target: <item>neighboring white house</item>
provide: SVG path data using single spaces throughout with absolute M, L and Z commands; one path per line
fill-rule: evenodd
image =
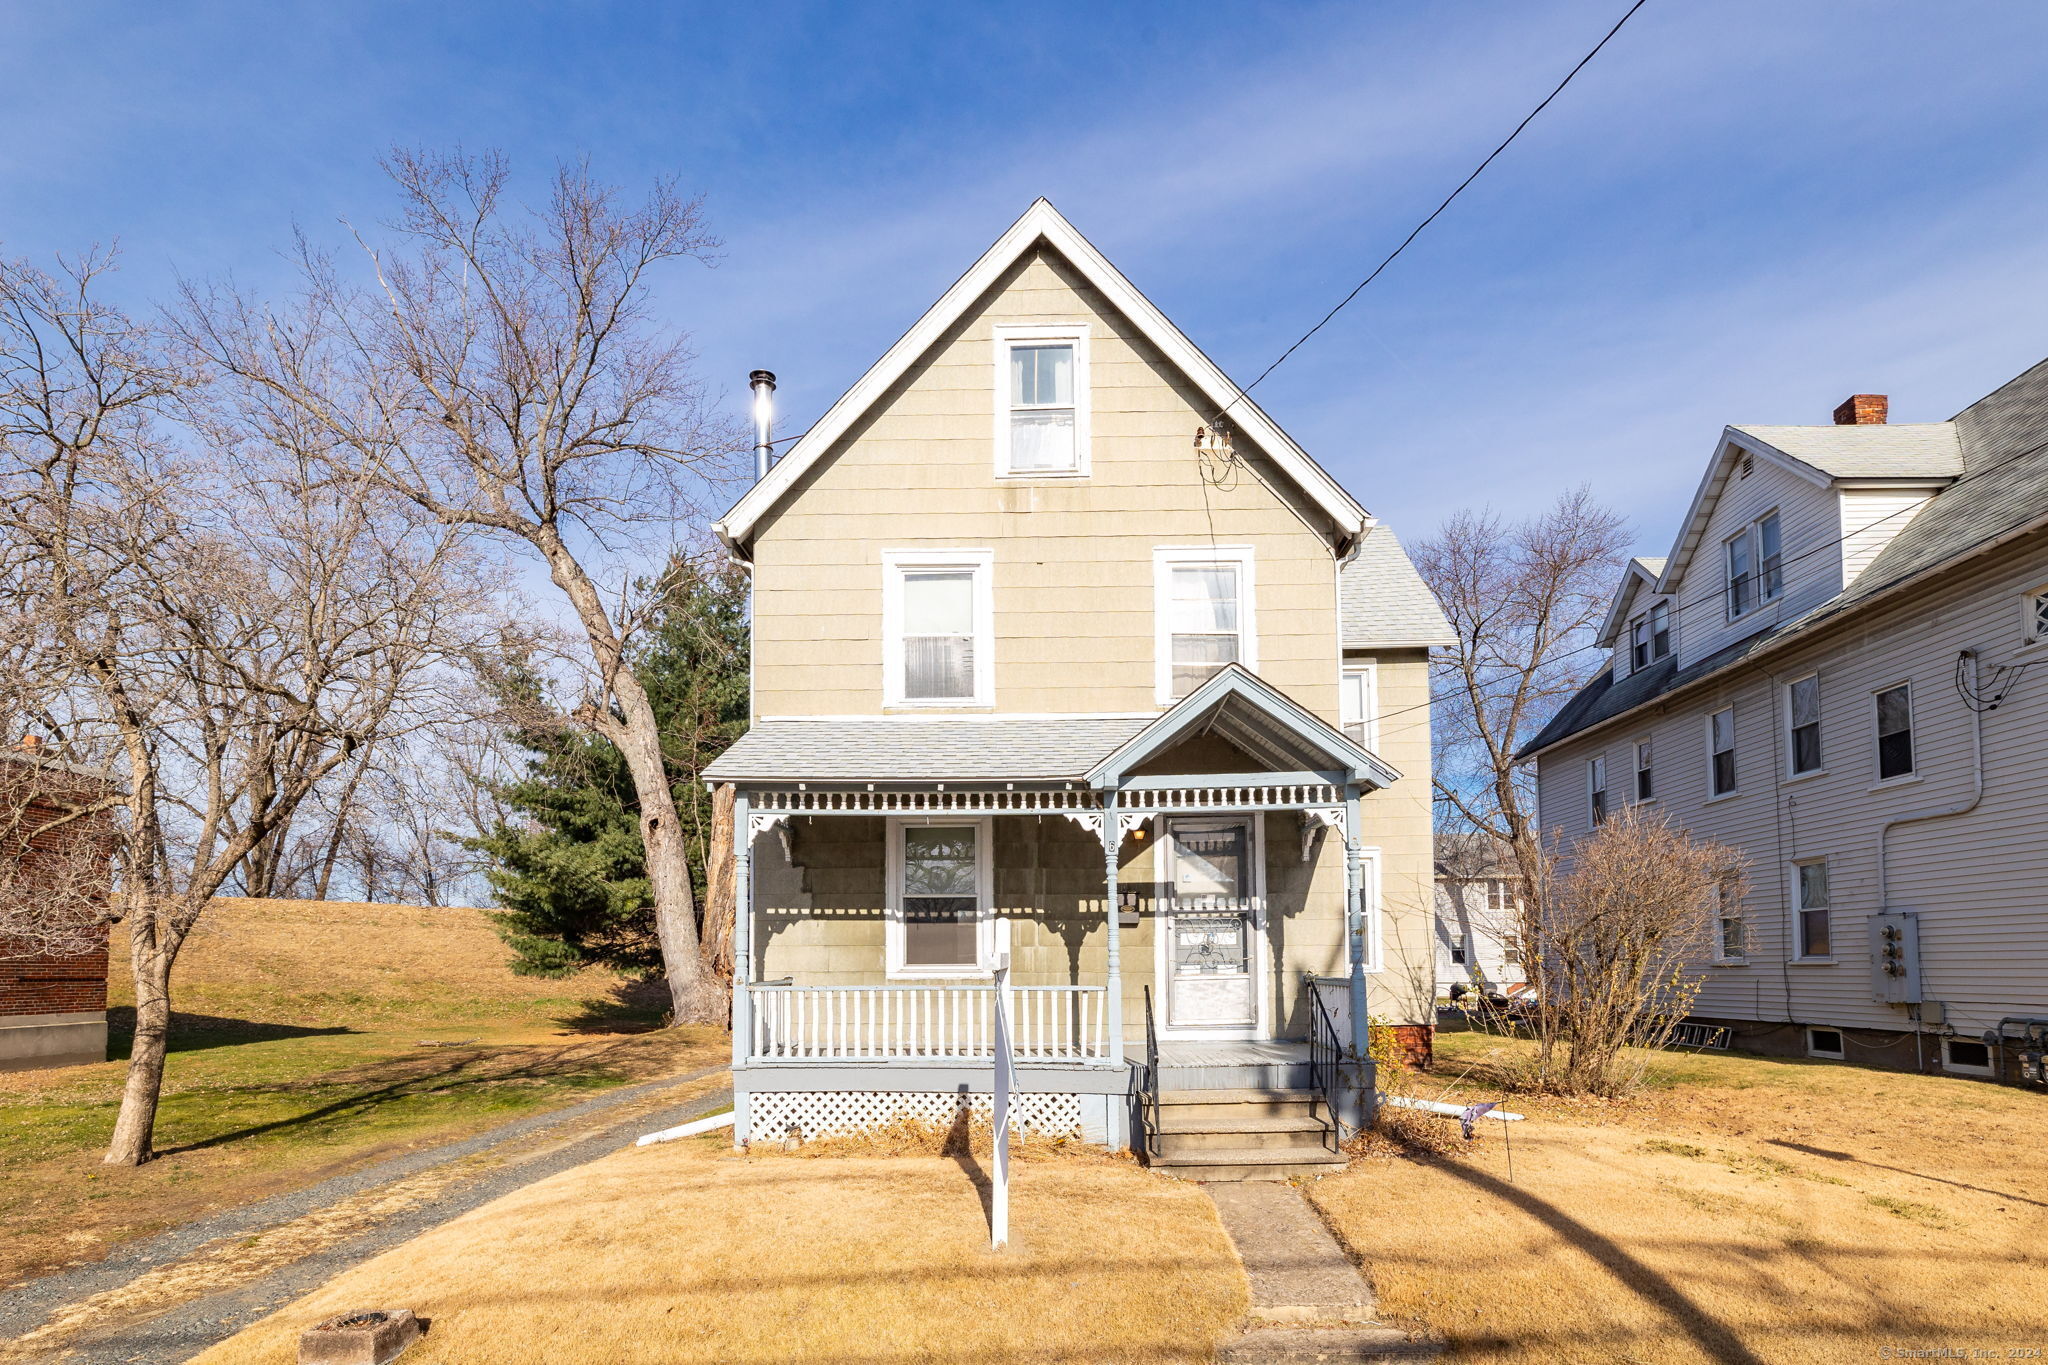
M 1888 425 L 1884 397 L 1859 394 L 1841 405 L 1832 425 L 1726 427 L 1667 558 L 1631 562 L 1599 640 L 1611 663 L 1523 749 L 1537 763 L 1542 826 L 1568 844 L 1624 802 L 1646 803 L 1697 834 L 1739 846 L 1751 861 L 1747 895 L 1722 907 L 1695 1019 L 1728 1026 L 1736 1047 L 2019 1080 L 2038 1068 L 2048 1017 L 2048 667 L 2048 530 L 2048 362 L 2041 363 L 1944 422 Z
M 1527 981 L 1518 946 L 1518 928 L 1522 905 L 1520 879 L 1511 861 L 1494 842 L 1480 835 L 1448 832 L 1436 836 L 1435 885 L 1435 970 L 1438 998 L 1448 997 L 1460 986 L 1488 993 L 1502 993 Z

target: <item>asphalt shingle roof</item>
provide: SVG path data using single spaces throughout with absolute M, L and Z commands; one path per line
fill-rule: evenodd
M 1455 638 L 1434 596 L 1415 569 L 1394 533 L 1383 525 L 1369 529 L 1355 554 L 1342 565 L 1339 578 L 1341 643 L 1346 649 L 1400 646 L 1449 645 Z
M 1770 425 L 1735 426 L 1730 429 L 1835 478 L 1957 477 L 1965 471 L 1956 422 L 1936 423 L 1790 426 Z
M 949 780 L 1040 781 L 1078 778 L 1149 724 L 1147 717 L 987 717 L 812 719 L 759 720 L 704 771 L 713 780 L 798 781 L 938 781 Z
M 1936 494 L 1888 543 L 1845 591 L 1799 618 L 1761 632 L 1679 670 L 1670 659 L 1616 683 L 1606 671 L 1578 693 L 1518 752 L 1524 757 L 1718 671 L 1759 650 L 1853 610 L 1907 578 L 1938 568 L 2001 536 L 2023 530 L 2048 518 L 2048 359 L 1961 411 L 1950 424 L 1958 437 L 1961 479 Z

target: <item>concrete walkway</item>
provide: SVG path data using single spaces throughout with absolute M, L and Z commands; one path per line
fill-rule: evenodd
M 1442 1344 L 1376 1322 L 1374 1294 L 1363 1275 L 1295 1185 L 1275 1182 L 1206 1183 L 1205 1187 L 1245 1268 L 1251 1291 L 1250 1324 L 1243 1336 L 1220 1349 L 1216 1359 L 1236 1365 L 1261 1365 L 1265 1362 L 1318 1361 L 1335 1362 L 1435 1356 Z
M 101 1262 L 30 1280 L 0 1292 L 0 1342 L 73 1318 L 77 1326 L 0 1352 L 6 1360 L 37 1360 L 36 1346 L 67 1365 L 162 1365 L 182 1361 L 306 1293 L 348 1268 L 502 1195 L 629 1145 L 638 1135 L 717 1112 L 731 1102 L 725 1088 L 681 1102 L 661 1103 L 664 1095 L 723 1072 L 715 1067 L 615 1090 L 573 1106 L 524 1118 L 460 1141 L 407 1154 L 357 1172 L 214 1215 L 118 1248 Z M 347 1235 L 323 1245 L 316 1238 L 307 1254 L 217 1290 L 170 1302 L 125 1304 L 124 1291 L 162 1279 L 224 1247 L 357 1200 L 374 1206 L 380 1190 L 414 1190 L 351 1226 Z M 78 1312 L 96 1298 L 106 1301 L 105 1322 Z M 436 1171 L 467 1160 L 472 1170 Z

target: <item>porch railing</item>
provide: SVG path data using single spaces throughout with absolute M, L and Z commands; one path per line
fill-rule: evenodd
M 763 1060 L 990 1060 L 994 1056 L 993 986 L 807 986 L 757 983 L 749 987 L 752 1004 L 752 1057 Z M 1019 1062 L 1104 1062 L 1110 1057 L 1106 1021 L 1106 988 L 1077 986 L 1011 987 L 1013 1052 Z
M 1317 1093 L 1329 1124 L 1327 1144 L 1336 1150 L 1339 1125 L 1338 1091 L 1341 1081 L 1341 1064 L 1345 1050 L 1315 975 L 1310 973 L 1304 975 L 1304 988 L 1308 1003 L 1310 1088 Z

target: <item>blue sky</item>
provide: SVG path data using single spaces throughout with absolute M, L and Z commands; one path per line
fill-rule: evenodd
M 1247 381 L 1389 249 L 1620 14 L 1622 0 L 1311 4 L 397 4 L 34 5 L 14 0 L 0 65 L 0 250 L 33 255 L 119 238 L 137 295 L 160 291 L 179 273 L 264 279 L 295 221 L 322 235 L 387 209 L 374 158 L 391 144 L 504 148 L 527 171 L 586 152 L 604 176 L 632 184 L 663 173 L 702 193 L 725 247 L 717 268 L 679 271 L 663 299 L 737 409 L 748 369 L 776 369 L 792 424 L 817 414 L 1038 194 L 1047 195 L 1230 373 Z M 1661 553 L 1723 423 L 1821 421 L 1849 391 L 1889 392 L 1895 420 L 1936 420 L 2048 353 L 2047 7 L 2030 0 L 1653 0 L 1591 68 L 1386 276 L 1258 391 L 1262 403 L 1376 512 L 1414 539 L 1459 505 L 1523 509 L 1582 479 L 1633 519 L 1644 552 Z

